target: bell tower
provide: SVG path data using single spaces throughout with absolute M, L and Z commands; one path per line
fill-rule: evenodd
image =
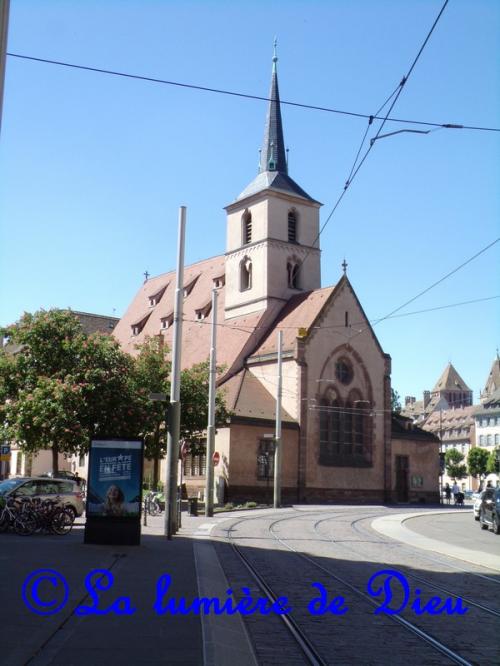
M 271 84 L 263 145 L 260 158 L 258 175 L 233 202 L 226 207 L 227 223 L 225 313 L 226 319 L 251 313 L 284 303 L 294 295 L 306 291 L 310 291 L 320 287 L 319 209 L 321 204 L 310 197 L 289 175 L 283 132 L 278 84 L 276 42 L 274 48 Z

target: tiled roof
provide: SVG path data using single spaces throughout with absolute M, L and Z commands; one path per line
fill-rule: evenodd
M 497 354 L 497 357 L 494 361 L 491 368 L 490 372 L 485 385 L 485 388 L 481 396 L 483 402 L 489 398 L 496 390 L 500 389 L 500 359 Z
M 113 333 L 125 350 L 133 355 L 138 354 L 136 347 L 148 337 L 162 335 L 166 346 L 172 347 L 173 327 L 162 329 L 162 320 L 172 315 L 175 293 L 175 270 L 147 280 L 141 287 Z M 196 278 L 196 282 L 183 303 L 182 349 L 181 366 L 185 368 L 208 359 L 210 349 L 211 315 L 199 322 L 196 317 L 196 311 L 204 309 L 209 301 L 214 279 L 219 278 L 224 274 L 224 256 L 217 256 L 186 267 L 184 271 L 184 286 L 188 287 Z M 218 301 L 217 364 L 226 366 L 227 371 L 236 362 L 247 344 L 255 338 L 254 328 L 259 332 L 258 326 L 265 315 L 264 311 L 225 321 L 224 316 L 224 302 L 225 286 L 218 289 L 219 296 Z M 149 296 L 160 291 L 166 284 L 166 289 L 160 301 L 154 306 L 150 306 Z M 142 321 L 149 313 L 149 317 L 139 335 L 133 335 L 132 326 Z
M 447 390 L 455 390 L 470 391 L 470 390 L 451 363 L 449 362 L 444 371 L 434 387 L 433 392 L 437 392 Z
M 431 432 L 425 430 L 413 424 L 411 419 L 398 415 L 393 415 L 391 421 L 391 435 L 393 439 L 407 439 L 419 441 L 433 441 L 439 443 L 439 439 Z
M 276 411 L 275 408 L 276 396 L 273 396 L 250 371 L 244 369 L 221 385 L 221 389 L 227 393 L 225 395 L 227 408 L 236 416 L 269 420 L 274 420 Z M 285 422 L 297 422 L 282 406 L 281 411 L 281 419 Z
M 284 307 L 275 321 L 272 329 L 252 355 L 252 357 L 276 353 L 277 349 L 277 340 L 276 331 L 283 330 L 283 338 L 282 347 L 283 351 L 294 349 L 296 337 L 301 333 L 307 333 L 332 293 L 336 287 L 326 287 L 292 297 Z
M 434 432 L 438 432 L 442 429 L 443 431 L 458 427 L 471 426 L 474 422 L 474 415 L 479 408 L 477 405 L 452 409 L 435 411 L 429 416 L 424 425 L 424 429 Z

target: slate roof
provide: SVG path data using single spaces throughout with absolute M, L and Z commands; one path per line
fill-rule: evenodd
M 269 189 L 283 192 L 304 198 L 310 201 L 314 201 L 293 179 L 288 176 L 288 168 L 286 156 L 280 105 L 279 88 L 276 67 L 277 58 L 274 54 L 268 110 L 266 120 L 263 144 L 260 157 L 259 174 L 243 191 L 237 198 L 237 201 Z

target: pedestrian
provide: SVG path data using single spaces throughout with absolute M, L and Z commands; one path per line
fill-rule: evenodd
M 446 483 L 444 491 L 447 504 L 450 504 L 451 500 L 451 496 L 452 492 L 449 483 Z
M 457 505 L 458 495 L 460 491 L 460 489 L 458 485 L 456 480 L 455 480 L 452 488 L 452 492 L 454 497 L 454 501 L 455 505 Z

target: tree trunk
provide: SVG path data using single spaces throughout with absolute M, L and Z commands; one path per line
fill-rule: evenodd
M 58 446 L 54 443 L 53 442 L 51 452 L 52 450 L 52 471 L 54 476 L 57 476 L 59 470 L 58 469 L 58 455 L 59 453 Z

